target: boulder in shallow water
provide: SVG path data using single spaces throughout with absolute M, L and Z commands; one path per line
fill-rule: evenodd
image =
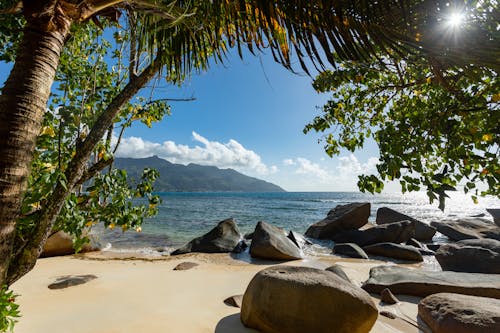
M 365 252 L 361 247 L 354 243 L 336 243 L 334 246 L 332 253 L 334 254 L 338 254 L 347 256 L 353 258 L 368 259 L 368 255 Z
M 306 231 L 305 235 L 312 238 L 321 239 L 332 239 L 333 236 L 340 231 L 347 230 L 354 230 L 359 228 L 368 223 L 368 218 L 370 215 L 370 203 L 352 203 L 345 205 L 339 205 L 329 211 L 326 218 L 310 226 Z
M 353 230 L 338 232 L 333 238 L 334 241 L 340 243 L 355 243 L 360 246 L 364 246 L 373 244 L 386 242 L 397 243 L 404 243 L 414 236 L 414 223 L 410 221 L 399 221 L 401 222 L 390 223 L 376 226 L 363 230 Z
M 42 252 L 40 257 L 50 257 L 57 256 L 70 255 L 75 253 L 72 236 L 63 231 L 59 231 L 51 235 L 50 235 L 45 244 Z M 96 246 L 90 244 L 84 244 L 79 252 L 82 253 L 101 250 Z
M 230 218 L 222 221 L 217 224 L 218 225 L 204 235 L 194 239 L 182 247 L 174 251 L 172 255 L 186 254 L 191 252 L 210 253 L 220 253 L 237 252 L 244 248 L 241 243 L 242 242 L 239 230 L 234 219 Z
M 477 239 L 473 240 L 466 240 L 458 242 L 455 244 L 446 244 L 441 246 L 435 255 L 436 259 L 444 270 L 463 272 L 479 273 L 500 274 L 500 241 L 489 239 Z
M 302 249 L 309 245 L 311 245 L 313 244 L 304 237 L 304 236 L 296 232 L 292 231 L 290 231 L 287 237 L 300 249 Z
M 369 294 L 331 272 L 307 267 L 273 266 L 257 273 L 251 281 L 244 295 L 241 311 L 241 320 L 245 326 L 256 329 L 265 333 L 302 333 L 306 332 L 323 333 L 331 332 L 344 333 L 356 333 L 369 332 L 376 320 L 378 315 L 377 308 Z
M 433 333 L 473 333 L 500 332 L 500 300 L 491 298 L 463 295 L 448 293 L 439 293 L 426 297 L 420 301 L 418 307 L 418 313 L 420 317 L 432 330 Z
M 403 260 L 416 261 L 420 262 L 424 260 L 423 259 L 421 254 L 418 249 L 412 246 L 392 243 L 385 242 L 387 243 L 380 243 L 367 246 L 363 247 L 364 251 L 370 254 L 380 256 Z
M 250 255 L 255 258 L 258 258 L 274 260 L 292 260 L 301 259 L 302 255 L 300 249 L 284 234 L 282 229 L 271 225 L 265 222 L 261 221 L 257 223 L 250 248 Z
M 489 297 L 500 299 L 500 274 L 465 273 L 448 271 L 427 271 L 396 266 L 377 266 L 370 269 L 370 277 L 364 284 L 362 288 L 371 293 L 380 293 L 383 289 L 388 288 L 395 294 L 403 294 L 424 297 L 435 293 L 446 292 L 478 296 Z
M 489 220 L 478 218 L 461 218 L 463 219 L 452 220 L 434 221 L 430 223 L 440 232 L 452 240 L 457 241 L 468 239 L 473 239 L 488 238 L 500 240 L 500 228 L 499 228 Z
M 428 241 L 432 239 L 437 229 L 423 222 L 389 208 L 385 207 L 382 207 L 377 210 L 376 221 L 377 225 L 402 221 L 411 221 L 415 223 L 415 239 L 422 241 Z

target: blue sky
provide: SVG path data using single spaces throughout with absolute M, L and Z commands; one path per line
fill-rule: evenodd
M 157 98 L 197 98 L 190 102 L 172 102 L 172 115 L 149 128 L 139 123 L 127 130 L 117 155 L 125 157 L 146 157 L 155 154 L 172 162 L 181 164 L 194 163 L 235 169 L 245 174 L 272 182 L 290 191 L 356 191 L 357 175 L 364 172 L 374 172 L 379 149 L 370 141 L 363 150 L 355 153 L 343 152 L 337 157 L 329 158 L 323 150 L 323 144 L 317 142 L 321 135 L 315 133 L 303 134 L 302 129 L 318 112 L 317 107 L 322 105 L 328 100 L 328 94 L 317 94 L 311 86 L 312 78 L 303 74 L 294 74 L 275 62 L 270 54 L 262 54 L 257 57 L 247 53 L 242 61 L 233 51 L 224 65 L 215 64 L 206 72 L 195 74 L 180 87 L 162 85 L 154 91 Z M 10 67 L 0 64 L 0 83 L 5 80 Z

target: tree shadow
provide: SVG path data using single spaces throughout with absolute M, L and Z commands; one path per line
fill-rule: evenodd
M 245 327 L 241 322 L 240 317 L 240 313 L 235 313 L 237 314 L 230 315 L 223 318 L 218 322 L 214 332 L 217 333 L 259 333 L 255 330 L 250 328 Z
M 50 289 L 62 289 L 83 284 L 88 282 L 97 278 L 98 277 L 92 274 L 87 274 L 89 275 L 69 275 L 58 277 L 55 282 L 48 285 L 49 290 Z

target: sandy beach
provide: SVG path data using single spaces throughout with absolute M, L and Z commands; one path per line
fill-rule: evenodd
M 105 333 L 147 332 L 151 333 L 180 332 L 213 332 L 222 333 L 257 332 L 243 326 L 240 321 L 238 308 L 227 306 L 223 301 L 229 296 L 243 294 L 249 282 L 258 271 L 269 266 L 274 262 L 258 262 L 250 263 L 233 258 L 227 254 L 192 254 L 173 257 L 156 258 L 144 258 L 110 257 L 104 253 L 90 254 L 40 259 L 33 270 L 11 287 L 19 295 L 18 300 L 22 315 L 15 328 L 15 333 Z M 325 268 L 335 263 L 342 265 L 349 278 L 358 285 L 367 279 L 370 268 L 383 262 L 329 257 L 316 257 L 284 263 L 290 265 Z M 418 298 L 401 296 L 402 303 L 392 306 L 382 305 L 377 297 L 373 298 L 380 310 L 387 310 L 416 321 Z M 389 319 L 380 315 L 371 332 L 419 332 L 415 327 L 400 319 Z M 93 275 L 97 277 L 87 283 L 62 289 L 49 289 L 48 285 L 63 277 Z M 174 266 L 186 261 L 198 263 L 197 267 L 183 271 L 173 271 Z

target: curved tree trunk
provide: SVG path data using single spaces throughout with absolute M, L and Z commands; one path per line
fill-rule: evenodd
M 53 17 L 41 19 L 39 15 L 37 18 L 27 17 L 29 23 L 25 26 L 23 41 L 20 46 L 14 66 L 0 96 L 0 285 L 5 284 L 15 236 L 15 224 L 20 214 L 20 209 L 29 174 L 37 137 L 40 131 L 49 96 L 62 49 L 69 30 L 69 21 L 59 21 L 56 28 L 53 22 Z

